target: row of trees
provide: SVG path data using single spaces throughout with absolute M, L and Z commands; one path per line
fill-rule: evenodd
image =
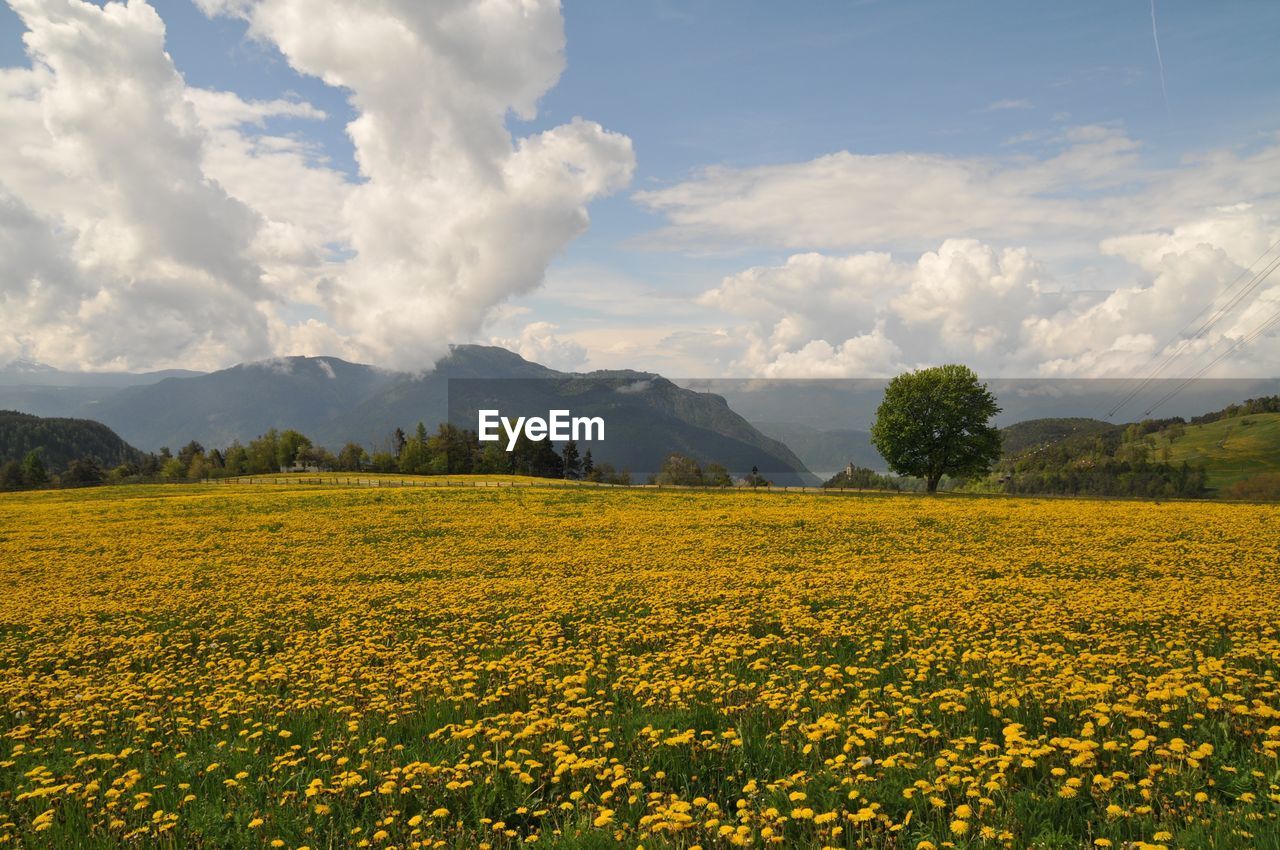
M 35 449 L 28 452 L 20 462 L 11 460 L 0 466 L 0 489 L 4 490 L 43 486 L 50 482 L 50 476 L 43 458 L 43 452 L 39 449 Z
M 550 441 L 533 441 L 521 435 L 510 453 L 494 442 L 481 444 L 476 433 L 444 422 L 431 434 L 420 421 L 411 436 L 397 428 L 389 446 L 370 455 L 360 444 L 347 443 L 336 456 L 296 430 L 271 430 L 245 445 L 235 442 L 224 450 L 209 450 L 193 440 L 173 455 L 166 449 L 103 474 L 90 459 L 71 465 L 65 477 L 80 484 L 103 480 L 197 480 L 207 477 L 265 474 L 288 468 L 416 474 L 504 473 L 629 484 L 631 474 L 594 462 L 589 450 L 582 454 L 571 440 L 558 451 Z M 987 476 L 1002 456 L 1002 435 L 990 422 L 1000 410 L 993 395 L 967 366 L 947 365 L 898 375 L 888 385 L 871 432 L 872 442 L 893 471 L 909 479 L 892 479 L 864 469 L 850 469 L 826 485 L 899 490 L 918 482 L 932 494 L 943 480 L 964 481 Z M 1195 496 L 1206 491 L 1205 468 L 1152 459 L 1153 435 L 1164 430 L 1172 441 L 1184 420 L 1151 420 L 1091 436 L 1092 444 L 1072 439 L 1004 461 L 994 479 L 1007 492 L 1151 496 Z M 703 466 L 692 458 L 671 453 L 650 481 L 659 484 L 720 487 L 734 484 L 731 475 L 720 463 Z M 0 470 L 0 486 L 39 486 L 49 479 L 37 452 Z M 1269 397 L 1226 408 L 1226 412 L 1265 412 L 1280 408 L 1280 397 Z M 748 485 L 767 483 L 754 468 Z
M 1248 399 L 1244 402 L 1231 404 L 1221 410 L 1191 418 L 1191 424 L 1204 424 L 1212 422 L 1241 416 L 1280 412 L 1280 394 Z
M 422 422 L 409 434 L 397 428 L 384 449 L 371 453 L 358 443 L 349 442 L 334 454 L 298 431 L 272 429 L 245 444 L 236 441 L 224 448 L 207 448 L 194 439 L 174 453 L 168 447 L 105 471 L 91 457 L 74 461 L 60 474 L 50 474 L 38 449 L 29 453 L 21 462 L 10 462 L 0 467 L 0 489 L 157 481 L 195 481 L 210 478 L 273 474 L 285 469 L 425 475 L 514 474 L 622 485 L 633 483 L 631 473 L 606 462 L 596 463 L 589 448 L 583 453 L 572 440 L 558 449 L 549 441 L 531 441 L 521 434 L 510 453 L 495 442 L 480 443 L 476 432 L 445 423 L 430 433 Z M 715 462 L 704 466 L 695 459 L 674 452 L 665 459 L 659 472 L 649 476 L 649 483 L 690 486 L 727 487 L 735 483 L 726 467 Z M 769 482 L 753 470 L 746 484 L 766 486 Z
M 335 467 L 341 469 L 358 468 L 387 473 L 418 474 L 514 474 L 620 484 L 630 482 L 630 472 L 616 470 L 611 464 L 595 462 L 589 449 L 582 453 L 574 441 L 568 441 L 558 452 L 551 441 L 534 441 L 521 434 L 509 453 L 497 442 L 481 443 L 476 432 L 446 423 L 440 424 L 435 432 L 430 434 L 421 421 L 410 436 L 398 428 L 393 435 L 391 449 L 361 456 L 355 467 L 349 462 Z M 349 443 L 342 452 L 354 459 L 360 447 Z
M 1192 466 L 1185 462 L 1175 466 L 1168 463 L 1133 462 L 1104 457 L 1081 459 L 1057 466 L 1043 465 L 1038 468 L 1017 472 L 1004 481 L 1005 492 L 1017 494 L 1040 494 L 1152 497 L 1192 497 L 1203 495 L 1206 490 L 1207 476 L 1203 465 Z
M 733 485 L 733 480 L 729 472 L 722 464 L 710 463 L 703 467 L 696 459 L 677 453 L 672 453 L 665 458 L 659 472 L 651 476 L 649 483 L 661 485 L 676 486 L 727 487 Z
M 236 441 L 224 448 L 207 448 L 194 439 L 174 453 L 167 447 L 140 459 L 104 471 L 91 457 L 73 461 L 60 475 L 50 473 L 39 450 L 30 452 L 20 463 L 12 461 L 0 467 L 0 489 L 155 481 L 194 481 L 210 478 L 273 474 L 283 469 L 310 469 L 328 471 L 393 473 L 419 475 L 444 474 L 516 474 L 553 478 L 579 479 L 602 483 L 629 484 L 631 474 L 606 463 L 596 463 L 589 449 L 582 453 L 572 440 L 559 450 L 549 441 L 530 441 L 522 435 L 510 453 L 494 442 L 481 444 L 475 432 L 444 423 L 432 434 L 421 422 L 410 435 L 397 428 L 385 449 L 370 454 L 362 445 L 350 441 L 335 454 L 298 431 L 272 429 L 245 444 Z
M 12 490 L 50 486 L 82 486 L 102 483 L 107 477 L 93 457 L 73 459 L 61 473 L 50 472 L 43 451 L 37 448 L 27 452 L 20 462 L 12 460 L 0 465 L 0 490 Z

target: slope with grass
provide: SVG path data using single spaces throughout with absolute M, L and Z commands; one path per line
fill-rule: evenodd
M 1177 429 L 1165 429 L 1155 436 L 1156 446 L 1154 457 L 1177 464 L 1185 461 L 1192 465 L 1203 464 L 1207 471 L 1209 488 L 1222 490 L 1241 480 L 1266 472 L 1280 472 L 1280 413 L 1264 413 L 1236 417 L 1200 425 L 1188 425 L 1180 435 Z

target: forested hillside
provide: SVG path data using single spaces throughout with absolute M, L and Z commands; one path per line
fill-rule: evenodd
M 49 473 L 63 472 L 75 461 L 91 459 L 103 470 L 121 465 L 141 462 L 143 454 L 123 440 L 105 425 L 91 420 L 64 418 L 45 418 L 15 411 L 0 411 L 0 467 L 10 462 L 20 463 L 33 451 L 39 451 L 44 466 Z

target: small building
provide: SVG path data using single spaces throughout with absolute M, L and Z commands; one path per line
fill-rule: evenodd
M 296 461 L 291 465 L 283 465 L 279 468 L 281 473 L 317 473 L 325 471 L 318 464 L 306 462 Z

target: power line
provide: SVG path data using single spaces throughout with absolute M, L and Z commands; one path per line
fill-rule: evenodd
M 1157 351 L 1163 351 L 1181 339 L 1181 344 L 1117 403 L 1105 415 L 1109 419 L 1140 394 L 1149 384 L 1182 355 L 1185 350 L 1196 340 L 1202 337 L 1219 321 L 1253 291 L 1280 265 L 1280 254 L 1276 259 L 1270 262 L 1261 270 L 1253 275 L 1252 279 L 1222 307 L 1201 325 L 1192 336 L 1184 339 L 1184 334 L 1207 312 L 1213 308 L 1216 298 L 1207 305 Z M 1228 292 L 1280 244 L 1279 238 L 1235 277 L 1223 292 Z M 1157 354 L 1152 359 L 1152 363 L 1161 356 Z
M 1174 389 L 1146 410 L 1143 415 L 1148 416 L 1156 409 L 1171 399 L 1219 362 L 1246 346 L 1272 329 L 1280 326 L 1280 311 L 1278 311 L 1260 325 L 1240 339 L 1193 375 L 1185 380 Z
M 1202 336 L 1228 312 L 1232 309 L 1268 275 L 1274 270 L 1276 263 L 1272 262 L 1260 275 L 1255 275 L 1252 281 L 1199 328 L 1194 335 L 1182 341 L 1178 348 L 1164 359 L 1162 363 L 1121 400 L 1105 414 L 1109 418 L 1130 402 L 1153 380 L 1177 359 L 1191 343 Z M 1241 280 L 1280 243 L 1279 239 L 1274 242 L 1247 267 L 1243 269 L 1224 291 L 1228 292 Z M 1213 305 L 1213 300 L 1157 351 L 1163 351 L 1180 339 Z M 1160 358 L 1158 353 L 1152 360 Z M 1276 262 L 1280 262 L 1279 256 Z

